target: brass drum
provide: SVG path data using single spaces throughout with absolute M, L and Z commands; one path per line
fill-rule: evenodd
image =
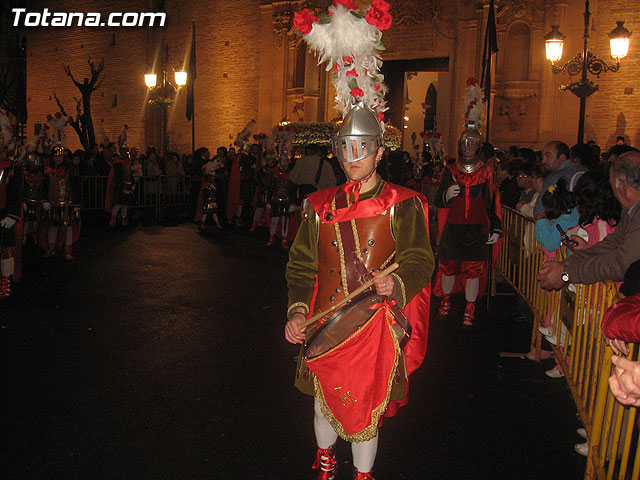
M 350 301 L 347 305 L 331 315 L 309 338 L 303 348 L 303 355 L 305 359 L 312 359 L 323 354 L 342 343 L 347 339 L 371 318 L 379 310 L 370 308 L 375 305 L 384 302 L 387 297 L 376 294 L 375 291 L 369 290 Z M 402 348 L 411 335 L 411 326 L 402 311 L 397 306 L 391 306 L 390 311 L 395 320 L 394 331 Z

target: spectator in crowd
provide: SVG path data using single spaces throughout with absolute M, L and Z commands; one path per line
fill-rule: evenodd
M 551 171 L 542 163 L 537 163 L 532 166 L 529 181 L 535 193 L 528 203 L 521 205 L 519 211 L 524 215 L 533 219 L 533 211 L 538 198 L 542 191 L 542 187 L 544 180 Z
M 555 185 L 560 178 L 564 178 L 571 192 L 580 175 L 586 171 L 584 167 L 573 164 L 569 158 L 569 148 L 565 143 L 558 141 L 553 141 L 546 144 L 542 152 L 543 156 L 542 162 L 550 168 L 551 172 L 544 181 L 542 191 L 546 191 L 550 186 Z M 539 195 L 534 211 L 534 218 L 537 218 L 544 210 L 542 203 L 542 197 Z
M 290 173 L 289 180 L 298 187 L 299 197 L 303 198 L 310 193 L 332 186 L 336 185 L 336 179 L 331 166 L 322 156 L 318 145 L 312 144 L 307 147 L 306 151 L 306 155 L 298 160 Z
M 190 177 L 192 176 L 193 172 L 193 158 L 192 154 L 187 154 L 183 156 L 182 165 L 185 176 Z
M 489 142 L 483 142 L 481 148 L 481 153 L 485 163 L 494 171 L 495 171 L 498 164 L 498 160 L 497 160 L 494 146 Z
M 525 163 L 519 163 L 516 176 L 518 186 L 521 190 L 521 194 L 515 207 L 519 211 L 521 212 L 522 207 L 530 203 L 535 196 L 537 199 L 537 193 L 534 187 L 532 178 L 533 164 Z
M 80 165 L 80 176 L 98 176 L 98 171 L 96 167 L 97 154 L 94 149 L 90 154 L 86 156 L 84 161 Z
M 617 136 L 616 141 L 616 145 L 626 145 L 626 141 L 624 136 Z
M 500 199 L 502 204 L 511 208 L 515 208 L 523 189 L 518 185 L 517 172 L 520 165 L 520 161 L 516 159 L 509 162 L 504 161 L 499 164 L 496 173 L 496 179 L 500 192 Z
M 96 168 L 100 176 L 108 176 L 112 166 L 113 162 L 113 156 L 116 152 L 116 147 L 115 143 L 111 142 L 104 148 L 96 166 Z
M 519 150 L 517 146 L 513 145 L 509 147 L 507 153 L 507 159 L 510 160 L 515 158 L 519 156 L 518 153 Z
M 569 153 L 569 157 L 572 163 L 585 167 L 588 170 L 594 170 L 598 168 L 599 164 L 599 158 L 595 157 L 594 153 L 592 148 L 585 144 L 576 144 L 571 148 Z
M 533 164 L 538 162 L 538 159 L 535 152 L 530 148 L 520 148 L 517 156 L 523 160 L 524 162 Z
M 184 177 L 185 173 L 181 162 L 178 153 L 174 152 L 169 152 L 168 159 L 166 165 L 167 185 L 167 189 L 166 193 L 169 195 L 175 195 L 178 191 L 178 186 L 181 181 L 180 177 Z
M 541 287 L 548 290 L 559 289 L 570 282 L 588 284 L 606 280 L 621 281 L 625 272 L 631 264 L 640 258 L 640 217 L 637 206 L 640 199 L 640 152 L 627 152 L 617 157 L 611 167 L 609 180 L 614 195 L 620 203 L 623 209 L 620 222 L 615 231 L 600 242 L 586 249 L 577 252 L 561 262 L 552 261 L 544 264 L 538 274 Z

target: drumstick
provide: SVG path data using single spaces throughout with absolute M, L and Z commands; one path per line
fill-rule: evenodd
M 338 302 L 325 311 L 320 312 L 298 325 L 298 329 L 302 330 L 311 325 L 321 318 L 333 312 L 373 285 L 373 280 L 371 279 L 362 285 Z M 393 263 L 378 274 L 377 277 L 384 277 L 395 271 L 399 267 L 399 263 Z

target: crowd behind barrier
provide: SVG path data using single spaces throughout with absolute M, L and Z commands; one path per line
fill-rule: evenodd
M 161 219 L 164 207 L 180 207 L 188 205 L 191 185 L 191 177 L 162 175 L 153 177 L 147 176 L 141 177 L 136 181 L 135 198 L 130 208 L 135 208 L 153 210 L 157 221 Z M 83 211 L 103 211 L 105 207 L 105 194 L 108 180 L 108 176 L 87 176 L 78 177 L 81 183 L 81 198 L 80 203 Z
M 545 257 L 541 245 L 535 240 L 533 220 L 508 207 L 503 207 L 505 240 L 496 263 L 496 269 L 516 290 L 527 303 L 534 315 L 531 338 L 531 355 L 539 362 L 541 356 L 543 336 L 539 329 L 547 315 L 557 343 L 552 346 L 555 356 L 563 371 L 579 414 L 587 433 L 589 449 L 584 479 L 640 479 L 640 440 L 636 426 L 636 408 L 626 408 L 618 403 L 609 390 L 608 379 L 612 372 L 612 349 L 605 345 L 601 331 L 601 324 L 606 309 L 621 297 L 614 283 L 610 281 L 587 285 L 571 284 L 561 290 L 550 292 L 541 289 L 536 279 L 537 272 Z M 634 344 L 630 349 L 629 359 L 637 360 L 639 348 Z M 556 254 L 557 259 L 565 258 L 569 253 L 565 247 L 561 247 Z

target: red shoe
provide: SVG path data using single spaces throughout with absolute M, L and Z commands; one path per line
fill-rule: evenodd
M 317 455 L 312 467 L 314 469 L 319 470 L 314 480 L 332 480 L 335 478 L 337 469 L 337 464 L 334 445 L 326 449 L 318 448 Z
M 48 247 L 47 251 L 43 254 L 42 258 L 50 258 L 54 256 L 55 254 L 55 245 L 53 244 L 49 244 Z
M 73 255 L 72 254 L 72 246 L 70 245 L 66 245 L 65 248 L 65 257 L 64 257 L 66 261 L 73 261 L 74 259 Z
M 8 276 L 2 276 L 4 277 L 0 277 L 0 299 L 7 298 L 9 297 L 11 292 L 10 287 L 10 280 Z
M 449 294 L 443 294 L 443 295 L 438 312 L 439 316 L 447 316 L 449 312 L 451 307 L 450 296 Z
M 281 242 L 281 245 L 283 249 L 288 249 L 288 240 L 287 242 L 286 238 L 283 238 Z
M 275 241 L 275 235 L 271 235 L 269 240 L 265 245 L 265 246 L 270 247 L 274 245 Z
M 359 471 L 354 468 L 354 475 L 353 479 L 356 480 L 375 480 L 373 476 L 368 472 L 364 473 Z
M 467 302 L 464 315 L 463 316 L 463 325 L 468 326 L 472 326 L 473 324 L 475 309 L 475 303 L 473 302 Z

